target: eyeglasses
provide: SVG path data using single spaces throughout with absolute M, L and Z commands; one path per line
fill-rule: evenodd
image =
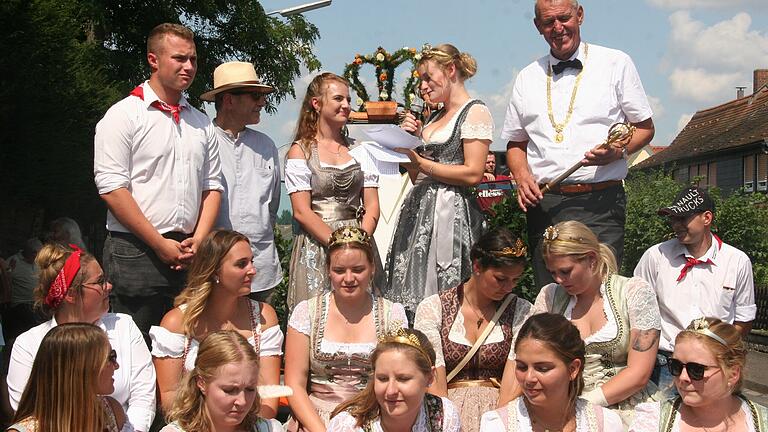
M 117 363 L 117 355 L 116 350 L 112 349 L 111 349 L 109 353 L 107 358 L 108 362 L 109 362 L 116 365 Z
M 250 95 L 254 101 L 257 101 L 263 97 L 267 95 L 267 93 L 258 92 L 242 91 L 237 91 L 235 92 L 229 92 L 229 94 L 240 96 L 241 95 Z
M 715 366 L 705 365 L 695 362 L 683 363 L 675 358 L 670 358 L 667 364 L 670 374 L 676 377 L 680 376 L 683 369 L 686 369 L 689 378 L 694 381 L 703 380 L 705 371 L 708 369 L 716 368 L 720 371 L 720 366 Z
M 103 277 L 98 280 L 93 282 L 82 283 L 83 287 L 91 289 L 98 292 L 99 294 L 103 295 L 107 292 L 106 288 L 107 282 L 106 278 Z M 93 287 L 95 286 L 99 287 L 97 288 Z M 88 285 L 93 285 L 91 286 Z

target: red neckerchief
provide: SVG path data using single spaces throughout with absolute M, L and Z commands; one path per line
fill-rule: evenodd
M 67 293 L 75 276 L 78 272 L 80 268 L 80 259 L 82 252 L 76 245 L 69 244 L 73 251 L 66 260 L 62 268 L 58 273 L 56 277 L 51 284 L 45 298 L 45 303 L 52 309 L 56 309 L 60 305 Z
M 178 124 L 180 123 L 180 112 L 184 107 L 179 104 L 169 104 L 159 100 L 151 102 L 150 106 L 162 111 L 170 113 L 174 121 Z M 144 100 L 144 93 L 143 88 L 140 84 L 130 92 L 130 95 L 138 97 L 142 100 Z
M 686 275 L 691 268 L 699 264 L 714 264 L 711 259 L 704 260 L 700 260 L 692 257 L 685 257 L 686 262 L 681 270 L 679 277 L 677 278 L 677 282 L 681 281 Z M 722 246 L 722 241 L 719 237 L 712 233 L 713 238 L 717 241 L 718 247 L 718 251 Z

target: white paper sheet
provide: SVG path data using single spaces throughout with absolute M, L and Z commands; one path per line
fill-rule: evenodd
M 364 141 L 349 151 L 350 155 L 359 163 L 364 171 L 369 172 L 376 173 L 380 175 L 399 175 L 399 162 L 408 162 L 409 160 L 407 156 L 387 149 L 383 149 L 374 142 L 370 141 Z
M 363 132 L 380 146 L 389 149 L 393 149 L 399 147 L 412 149 L 424 144 L 420 139 L 406 132 L 397 125 L 389 124 L 377 124 L 373 125 L 366 125 L 360 126 Z

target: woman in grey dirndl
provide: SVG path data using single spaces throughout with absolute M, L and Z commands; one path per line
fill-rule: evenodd
M 420 135 L 425 144 L 413 150 L 403 150 L 412 161 L 407 165 L 414 187 L 405 198 L 390 248 L 385 268 L 389 279 L 382 293 L 386 298 L 403 304 L 410 313 L 414 313 L 418 304 L 426 297 L 457 286 L 471 275 L 470 249 L 482 232 L 484 224 L 483 215 L 470 189 L 482 180 L 486 157 L 493 134 L 493 121 L 488 109 L 481 101 L 471 99 L 464 86 L 464 81 L 476 73 L 476 62 L 469 54 L 459 52 L 453 45 L 445 44 L 436 48 L 423 50 L 418 69 L 421 80 L 421 90 L 432 103 L 443 103 L 443 108 L 436 112 L 423 128 L 410 113 L 401 125 L 404 130 Z

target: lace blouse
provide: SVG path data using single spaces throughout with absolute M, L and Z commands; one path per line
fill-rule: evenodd
M 348 411 L 343 411 L 331 419 L 327 427 L 327 432 L 363 432 L 364 429 L 356 426 L 357 420 Z M 461 429 L 460 418 L 456 409 L 449 399 L 442 397 L 443 411 L 442 432 L 459 432 Z M 422 403 L 418 416 L 410 432 L 431 432 L 428 427 L 426 411 Z M 372 431 L 377 432 L 383 432 L 379 419 L 372 423 Z
M 158 358 L 182 358 L 188 339 L 186 335 L 172 332 L 160 326 L 152 326 L 149 333 L 152 343 L 152 356 Z M 259 344 L 260 348 L 259 357 L 278 356 L 283 355 L 282 348 L 284 337 L 283 332 L 277 324 L 262 331 L 260 322 L 257 326 L 256 333 L 260 333 L 260 339 Z M 195 339 L 190 339 L 184 366 L 185 370 L 193 370 L 200 342 Z M 257 320 L 260 315 L 259 303 L 251 300 L 254 316 Z M 250 344 L 255 347 L 256 343 L 252 334 L 247 339 Z M 187 305 L 182 305 L 178 307 L 183 311 Z
M 637 432 L 658 431 L 661 420 L 660 416 L 661 412 L 661 402 L 649 402 L 640 404 L 635 407 L 635 415 L 633 423 L 629 428 L 629 432 Z M 741 409 L 744 413 L 746 420 L 747 431 L 756 431 L 751 411 L 747 403 L 741 400 Z M 679 432 L 681 423 L 679 410 L 675 415 L 674 421 L 670 432 Z
M 648 283 L 637 277 L 632 277 L 626 283 L 626 296 L 629 315 L 630 328 L 636 330 L 644 330 L 655 329 L 660 330 L 661 326 L 659 313 L 647 313 L 652 310 L 658 310 L 658 305 L 655 293 Z M 602 328 L 585 339 L 585 344 L 611 341 L 617 336 L 618 326 L 615 320 L 615 315 L 611 309 L 610 301 L 603 301 L 603 311 L 607 321 Z M 542 288 L 535 301 L 533 314 L 545 312 L 549 312 L 554 300 L 554 294 L 557 287 L 556 283 L 550 283 Z M 576 296 L 571 296 L 570 300 L 563 315 L 570 320 L 573 309 L 576 303 Z M 600 286 L 601 295 L 605 300 L 605 283 Z
M 285 180 L 286 190 L 288 194 L 299 191 L 312 191 L 311 182 L 312 173 L 305 159 L 286 159 Z M 363 170 L 364 183 L 363 187 L 370 187 L 377 188 L 379 178 L 378 174 L 371 172 L 367 172 Z M 333 167 L 339 169 L 343 169 L 357 162 L 352 158 L 351 160 L 339 165 L 328 164 L 320 162 L 321 167 Z
M 354 354 L 369 353 L 376 347 L 376 341 L 356 343 L 343 343 L 330 341 L 323 338 L 320 344 L 320 351 L 324 353 L 331 353 L 342 352 L 346 354 Z M 311 326 L 308 305 L 308 301 L 305 300 L 296 305 L 289 319 L 288 326 L 309 337 L 311 332 Z M 392 305 L 390 322 L 399 321 L 404 329 L 408 327 L 408 320 L 403 306 L 398 303 L 393 303 Z
M 469 139 L 492 140 L 494 127 L 493 119 L 488 108 L 482 104 L 476 104 L 469 109 L 465 122 L 461 125 L 460 136 L 461 139 Z M 433 143 L 442 143 L 447 142 L 453 132 L 454 126 L 457 120 L 458 116 L 466 105 L 474 99 L 470 99 L 461 106 L 455 113 L 448 123 L 439 129 L 432 131 L 430 136 L 424 142 L 428 144 Z
M 432 344 L 436 354 L 436 360 L 435 367 L 445 367 L 445 361 L 442 346 L 442 340 L 440 332 L 443 319 L 439 294 L 434 294 L 423 300 L 417 307 L 413 326 L 424 333 Z M 519 297 L 515 303 L 515 311 L 512 329 L 515 338 L 521 326 L 531 316 L 532 304 Z M 467 339 L 463 315 L 459 310 L 449 332 L 449 338 L 452 342 L 468 346 L 475 345 Z M 502 327 L 497 325 L 492 329 L 483 345 L 502 342 L 504 337 Z M 514 350 L 510 349 L 508 360 L 515 360 Z M 514 347 L 514 339 L 511 346 Z
M 487 412 L 482 416 L 481 421 L 480 432 L 516 431 L 523 432 L 532 432 L 532 425 L 523 396 L 522 396 L 509 403 L 514 405 L 492 411 Z M 585 399 L 578 399 L 576 405 L 576 432 L 624 432 L 624 427 L 620 417 L 615 413 L 609 409 L 589 404 Z M 507 415 L 511 409 L 516 410 L 514 418 L 516 418 L 516 424 L 512 425 L 505 425 L 505 420 L 502 419 L 500 415 Z M 594 415 L 594 409 L 598 409 L 602 412 L 603 420 L 602 425 L 592 424 L 597 421 Z

